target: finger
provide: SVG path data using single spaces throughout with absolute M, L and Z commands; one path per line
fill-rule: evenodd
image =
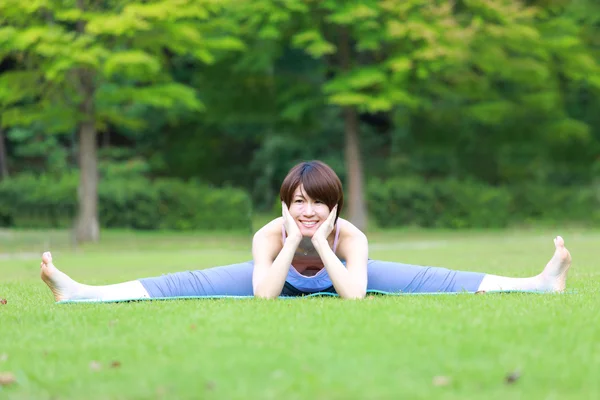
M 334 219 L 337 214 L 337 206 L 338 208 L 337 204 L 332 210 L 329 216 L 329 219 L 332 220 Z
M 282 204 L 282 214 L 284 217 L 285 218 L 287 216 L 288 210 L 286 205 L 285 202 L 280 203 Z

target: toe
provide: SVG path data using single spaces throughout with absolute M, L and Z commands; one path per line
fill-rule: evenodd
M 50 252 L 45 252 L 44 254 L 43 252 L 42 259 L 43 263 L 48 264 L 52 262 L 52 257 Z

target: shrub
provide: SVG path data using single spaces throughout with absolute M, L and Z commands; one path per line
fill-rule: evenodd
M 373 180 L 368 187 L 368 201 L 370 213 L 380 227 L 386 227 L 412 225 L 424 227 L 465 228 L 477 227 L 486 228 L 495 228 L 504 227 L 511 223 L 560 223 L 597 224 L 600 220 L 600 187 L 595 186 L 574 188 L 532 184 L 515 186 L 495 187 L 472 181 L 445 180 L 427 181 L 418 177 L 396 178 L 387 181 Z
M 384 227 L 414 225 L 424 227 L 462 228 L 477 227 L 502 227 L 507 225 L 509 218 L 508 213 L 510 201 L 510 195 L 505 189 L 489 187 L 475 182 L 462 182 L 455 180 L 441 180 L 428 182 L 421 178 L 413 177 L 411 178 L 397 178 L 386 181 L 372 181 L 368 187 L 368 200 L 370 212 L 380 226 Z
M 112 177 L 101 180 L 99 187 L 99 216 L 101 227 L 110 228 L 193 230 L 204 229 L 213 230 L 217 229 L 228 230 L 251 229 L 251 203 L 249 197 L 244 191 L 233 188 L 216 188 L 196 182 L 185 182 L 174 179 L 162 179 L 154 181 L 141 177 Z M 72 226 L 77 208 L 77 197 L 78 177 L 76 173 L 57 178 L 47 176 L 22 175 L 0 182 L 0 223 L 4 226 L 34 228 L 66 228 Z
M 29 228 L 62 228 L 70 226 L 77 207 L 76 197 L 77 177 L 73 175 L 65 175 L 59 179 L 43 176 L 37 177 L 28 173 L 14 178 L 7 179 L 0 183 L 0 207 L 1 221 L 4 226 L 11 226 Z
M 600 220 L 600 186 L 574 187 L 564 187 L 535 184 L 521 185 L 512 187 L 513 200 L 512 205 L 512 212 L 519 221 L 530 222 L 542 221 L 550 223 L 569 222 L 592 224 L 597 224 Z

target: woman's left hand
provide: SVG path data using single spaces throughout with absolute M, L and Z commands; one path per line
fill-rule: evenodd
M 337 213 L 337 204 L 331 211 L 328 217 L 321 225 L 314 234 L 311 240 L 314 244 L 315 243 L 321 240 L 325 240 L 326 241 L 328 237 L 333 230 L 335 225 L 335 220 Z

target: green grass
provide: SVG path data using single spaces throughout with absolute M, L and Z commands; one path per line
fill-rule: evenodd
M 0 298 L 7 299 L 7 305 L 0 305 L 0 372 L 12 372 L 18 380 L 13 386 L 0 387 L 0 399 L 199 399 L 268 399 L 531 398 L 535 399 L 594 398 L 600 397 L 600 332 L 598 247 L 600 232 L 571 229 L 567 231 L 529 230 L 449 232 L 413 230 L 380 231 L 370 234 L 372 258 L 520 276 L 538 273 L 553 253 L 552 236 L 563 234 L 574 260 L 568 284 L 575 294 L 557 295 L 528 294 L 380 297 L 348 302 L 337 298 L 313 298 L 278 301 L 224 299 L 106 304 L 56 305 L 39 277 L 39 253 L 51 248 L 57 266 L 82 282 L 97 284 L 110 283 L 181 270 L 203 268 L 250 259 L 250 236 L 241 234 L 104 232 L 101 243 L 73 249 L 67 232 L 0 231 Z M 506 375 L 517 370 L 520 377 L 513 385 L 505 382 Z M 434 386 L 434 376 L 449 377 L 449 385 Z

